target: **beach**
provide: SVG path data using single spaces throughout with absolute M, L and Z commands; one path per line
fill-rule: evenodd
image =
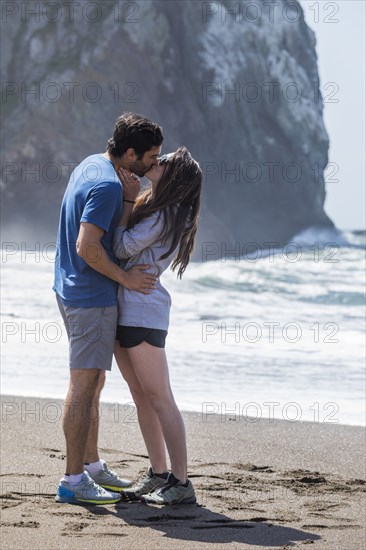
M 356 235 L 349 233 L 347 237 L 353 246 L 339 248 L 337 263 L 326 262 L 327 248 L 323 250 L 316 263 L 313 249 L 304 247 L 301 259 L 294 264 L 283 258 L 281 254 L 264 257 L 259 261 L 191 262 L 181 281 L 170 270 L 163 273 L 163 284 L 172 297 L 171 319 L 166 347 L 173 392 L 181 410 L 200 413 L 204 402 L 224 403 L 227 411 L 235 410 L 237 403 L 247 415 L 269 416 L 267 402 L 276 402 L 274 417 L 279 419 L 308 421 L 337 420 L 340 424 L 365 426 L 365 312 L 364 281 L 366 234 Z M 1 390 L 3 394 L 63 399 L 67 392 L 69 377 L 66 360 L 68 356 L 68 340 L 52 287 L 54 275 L 54 257 L 39 253 L 27 254 L 20 252 L 6 256 L 2 266 L 2 315 Z M 115 361 L 103 391 L 103 401 L 127 403 L 132 399 L 127 386 L 123 382 Z M 320 237 L 314 232 L 307 238 L 314 243 Z
M 119 548 L 172 549 L 240 548 L 247 549 L 286 549 L 311 544 L 314 550 L 361 550 L 365 548 L 365 428 L 338 424 L 262 419 L 232 415 L 185 413 L 189 461 L 189 476 L 196 489 L 197 505 L 163 507 L 124 502 L 107 506 L 79 506 L 56 503 L 54 499 L 58 482 L 64 472 L 65 449 L 61 422 L 62 400 L 2 396 L 1 448 L 1 545 L 3 550 L 33 549 L 39 550 Z M 134 480 L 145 473 L 149 464 L 134 410 L 131 406 L 104 403 L 99 411 L 100 425 L 99 453 L 120 476 Z

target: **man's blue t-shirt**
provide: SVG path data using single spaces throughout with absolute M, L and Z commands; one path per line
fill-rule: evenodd
M 111 162 L 100 154 L 88 157 L 76 167 L 71 176 L 62 202 L 56 249 L 54 290 L 66 305 L 85 308 L 114 306 L 117 302 L 117 283 L 93 269 L 77 254 L 76 244 L 81 222 L 86 222 L 96 225 L 105 231 L 101 243 L 112 261 L 117 263 L 112 248 L 113 233 L 119 222 L 122 212 L 122 186 Z

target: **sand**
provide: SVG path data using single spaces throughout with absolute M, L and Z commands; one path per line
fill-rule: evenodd
M 365 428 L 325 423 L 274 421 L 215 415 L 205 418 L 197 413 L 184 413 L 187 431 L 189 459 L 189 475 L 196 489 L 198 502 L 194 505 L 162 507 L 122 502 L 116 505 L 83 507 L 56 503 L 54 498 L 58 482 L 64 471 L 64 442 L 60 418 L 63 403 L 55 400 L 4 396 L 2 400 L 1 463 L 1 550 L 20 549 L 48 550 L 71 549 L 214 549 L 218 548 L 277 549 L 301 548 L 308 545 L 315 550 L 362 550 L 366 548 L 365 525 Z M 145 473 L 149 464 L 133 409 L 122 405 L 105 404 L 101 407 L 100 454 L 121 477 L 135 479 Z

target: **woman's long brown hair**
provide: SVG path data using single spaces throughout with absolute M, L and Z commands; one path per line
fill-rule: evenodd
M 181 278 L 189 262 L 192 251 L 197 230 L 200 205 L 200 197 L 202 186 L 202 172 L 198 164 L 192 157 L 186 147 L 179 147 L 175 153 L 169 156 L 164 163 L 165 169 L 158 183 L 154 196 L 151 189 L 146 190 L 137 198 L 136 203 L 128 224 L 128 230 L 145 218 L 151 216 L 155 211 L 160 211 L 164 218 L 164 228 L 160 236 L 164 243 L 171 238 L 171 247 L 160 259 L 165 259 L 179 246 L 178 253 L 172 264 L 173 271 L 178 267 L 177 277 Z

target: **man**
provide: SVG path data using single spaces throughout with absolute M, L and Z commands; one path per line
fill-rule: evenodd
M 98 415 L 100 394 L 105 382 L 105 371 L 111 369 L 117 322 L 117 289 L 119 283 L 127 288 L 147 294 L 155 290 L 156 278 L 145 272 L 149 265 L 137 266 L 126 272 L 119 267 L 112 252 L 113 233 L 119 222 L 122 211 L 122 201 L 131 202 L 128 197 L 122 197 L 123 189 L 117 174 L 121 169 L 142 176 L 158 161 L 163 140 L 162 129 L 156 124 L 138 114 L 128 113 L 117 119 L 113 136 L 108 142 L 106 153 L 89 156 L 77 166 L 72 174 L 62 202 L 56 252 L 54 289 L 59 308 L 67 330 L 69 343 L 70 385 L 66 399 L 63 417 L 63 426 L 66 442 L 66 472 L 58 487 L 56 502 L 108 504 L 119 501 L 121 491 L 132 483 L 117 476 L 98 455 Z

